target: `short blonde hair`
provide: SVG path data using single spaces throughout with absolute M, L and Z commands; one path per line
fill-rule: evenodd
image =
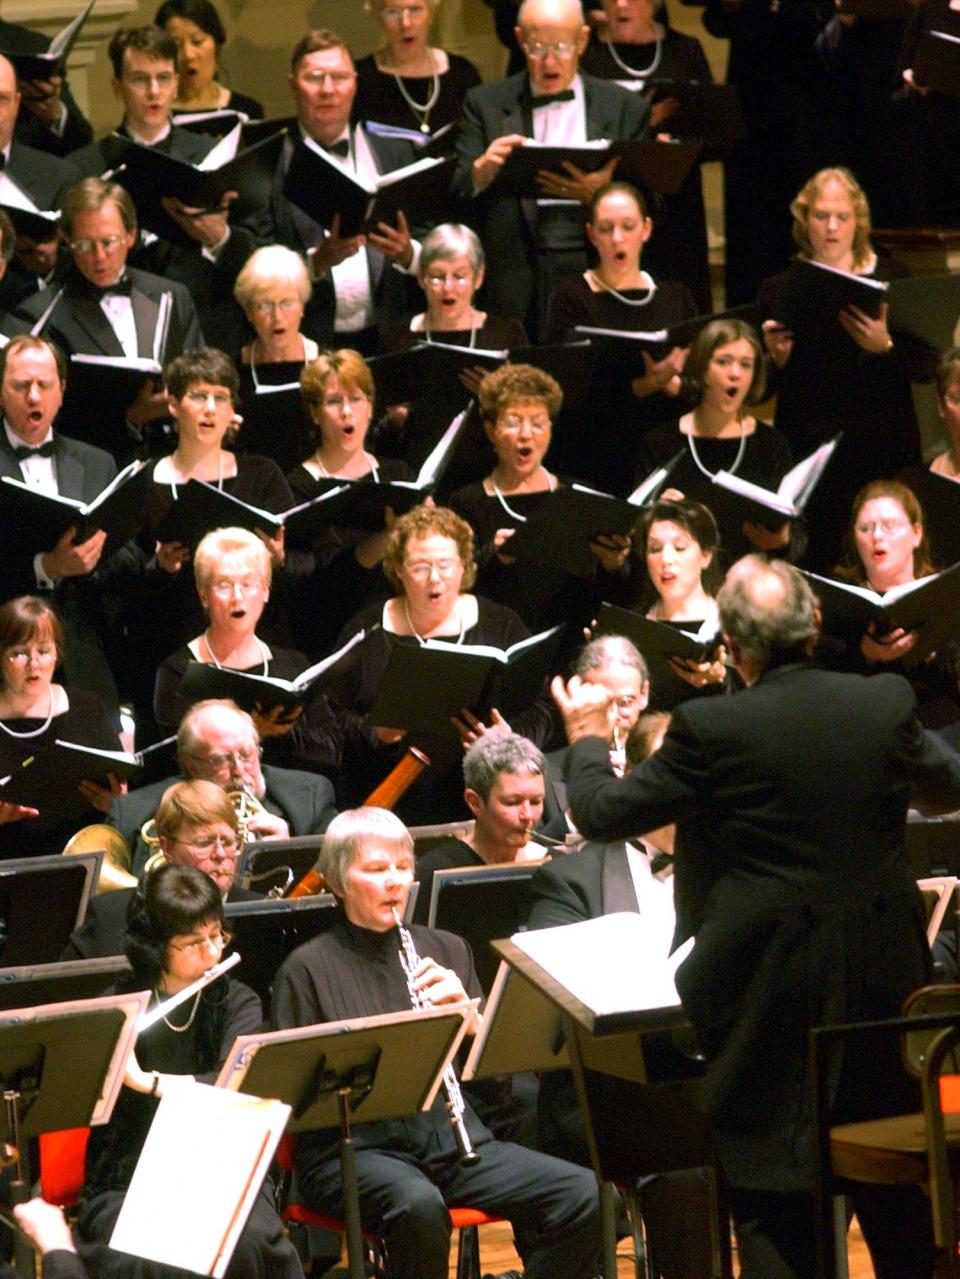
M 429 536 L 438 535 L 450 538 L 456 545 L 459 557 L 465 568 L 460 590 L 470 590 L 476 578 L 476 564 L 474 558 L 474 536 L 470 525 L 448 508 L 420 505 L 398 518 L 390 531 L 382 564 L 385 575 L 398 592 L 403 592 L 400 572 L 405 556 L 407 543 L 411 538 L 422 539 Z
M 157 835 L 174 840 L 184 825 L 194 827 L 210 825 L 216 822 L 224 822 L 237 832 L 238 828 L 238 817 L 233 805 L 224 790 L 214 783 L 206 780 L 174 782 L 164 793 L 156 810 L 154 822 Z
M 856 225 L 852 247 L 854 267 L 859 269 L 866 264 L 872 253 L 870 238 L 872 231 L 869 203 L 866 194 L 850 170 L 845 167 L 838 166 L 821 169 L 809 179 L 790 205 L 790 211 L 794 219 L 792 235 L 803 257 L 812 258 L 813 252 L 807 224 L 812 207 L 828 183 L 835 182 L 840 185 L 853 206 Z
M 260 538 L 246 529 L 230 527 L 215 530 L 205 535 L 199 544 L 194 555 L 194 572 L 197 591 L 207 590 L 218 571 L 223 571 L 224 561 L 230 560 L 240 565 L 243 572 L 257 574 L 269 590 L 272 574 L 272 561 L 268 550 Z
M 375 403 L 375 389 L 373 377 L 367 362 L 359 352 L 350 348 L 321 351 L 317 357 L 305 365 L 300 375 L 301 396 L 313 422 L 313 411 L 322 405 L 328 382 L 334 378 L 350 388 L 355 388 L 364 394 L 370 402 L 372 413 Z M 319 435 L 319 426 L 314 422 L 314 439 Z
M 237 277 L 234 288 L 234 297 L 244 311 L 248 311 L 257 299 L 258 295 L 280 285 L 290 284 L 295 288 L 301 304 L 306 305 L 311 296 L 312 286 L 305 262 L 300 255 L 283 245 L 276 244 L 259 248 L 250 255 Z

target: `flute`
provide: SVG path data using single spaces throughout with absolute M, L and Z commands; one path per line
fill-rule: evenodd
M 442 1084 L 445 1095 L 445 1105 L 459 1154 L 459 1163 L 465 1167 L 479 1162 L 480 1155 L 473 1147 L 464 1118 L 465 1104 L 453 1064 L 448 1064 L 443 1073 Z M 401 920 L 399 913 L 394 907 L 393 912 L 401 944 L 398 956 L 405 975 L 413 1008 L 429 1007 L 430 1000 L 414 990 L 413 985 L 415 973 L 420 961 L 412 936 Z
M 240 962 L 241 956 L 235 952 L 214 966 L 189 985 L 166 1000 L 159 1003 L 152 1009 L 142 1014 L 136 1024 L 137 1035 L 142 1033 L 158 1022 L 170 1012 L 226 973 Z

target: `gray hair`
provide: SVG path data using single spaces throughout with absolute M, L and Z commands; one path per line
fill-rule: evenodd
M 489 798 L 492 787 L 498 776 L 503 773 L 531 776 L 545 775 L 547 764 L 542 753 L 534 743 L 519 734 L 504 734 L 488 734 L 480 737 L 464 755 L 463 770 L 465 786 L 474 791 L 485 801 Z
M 481 241 L 474 231 L 466 225 L 455 223 L 445 223 L 437 226 L 427 233 L 422 239 L 419 272 L 422 277 L 435 261 L 449 260 L 461 256 L 466 257 L 475 275 L 479 274 L 485 266 L 485 255 Z
M 330 822 L 324 834 L 324 840 L 317 867 L 323 875 L 328 889 L 340 895 L 344 894 L 347 873 L 358 854 L 367 842 L 374 841 L 393 845 L 400 851 L 406 851 L 413 855 L 414 840 L 401 820 L 389 810 L 369 806 L 343 811 Z
M 576 662 L 575 673 L 582 678 L 592 671 L 604 669 L 612 665 L 621 665 L 638 669 L 642 682 L 648 679 L 648 668 L 642 655 L 633 643 L 625 637 L 608 633 L 592 640 L 581 649 Z
M 781 560 L 768 561 L 757 555 L 748 555 L 739 560 L 729 571 L 717 598 L 722 630 L 749 656 L 767 665 L 805 657 L 808 642 L 817 632 L 816 610 L 818 601 L 806 578 L 795 568 Z
M 259 735 L 252 717 L 229 699 L 207 699 L 193 705 L 185 715 L 180 723 L 177 735 L 177 753 L 182 768 L 184 759 L 196 754 L 198 746 L 202 739 L 202 721 L 211 710 L 223 710 L 229 712 L 243 723 L 249 730 L 253 742 L 259 747 Z
M 312 287 L 306 264 L 301 256 L 285 246 L 274 244 L 256 249 L 247 260 L 237 277 L 234 288 L 234 297 L 243 310 L 249 309 L 261 294 L 273 288 L 289 285 L 295 289 L 302 304 L 306 305 L 311 295 Z

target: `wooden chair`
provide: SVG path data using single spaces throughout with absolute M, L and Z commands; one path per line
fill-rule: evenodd
M 449 1211 L 453 1228 L 458 1231 L 458 1245 L 456 1279 L 481 1279 L 481 1270 L 478 1227 L 499 1222 L 504 1219 L 473 1208 L 451 1207 Z M 293 1200 L 280 1210 L 283 1221 L 333 1231 L 342 1235 L 346 1229 L 344 1221 L 315 1211 Z M 294 1172 L 294 1138 L 289 1134 L 282 1137 L 277 1153 L 277 1163 L 286 1175 Z M 372 1249 L 377 1275 L 385 1274 L 386 1258 L 384 1242 L 380 1236 L 364 1231 L 364 1238 Z
M 842 1198 L 834 1197 L 834 1179 L 880 1185 L 929 1185 L 934 1211 L 935 1244 L 943 1253 L 948 1276 L 960 1279 L 956 1245 L 960 1242 L 954 1192 L 960 1173 L 960 984 L 922 987 L 907 1000 L 902 1017 L 883 1021 L 821 1028 L 812 1032 L 815 1103 L 819 1115 L 821 1161 L 819 1279 L 845 1279 L 847 1210 Z M 925 1111 L 830 1126 L 825 1082 L 827 1046 L 854 1035 L 877 1036 L 901 1034 L 904 1067 L 921 1081 Z

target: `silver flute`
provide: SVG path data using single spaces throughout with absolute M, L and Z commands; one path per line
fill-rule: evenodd
M 445 1105 L 459 1154 L 459 1163 L 466 1167 L 478 1162 L 481 1156 L 473 1147 L 464 1119 L 465 1104 L 456 1072 L 452 1064 L 448 1064 L 443 1073 L 442 1085 L 445 1096 Z M 429 999 L 414 989 L 414 977 L 421 962 L 411 934 L 402 922 L 399 914 L 395 908 L 393 912 L 400 942 L 399 957 L 406 980 L 412 1006 L 417 1009 L 431 1006 Z

